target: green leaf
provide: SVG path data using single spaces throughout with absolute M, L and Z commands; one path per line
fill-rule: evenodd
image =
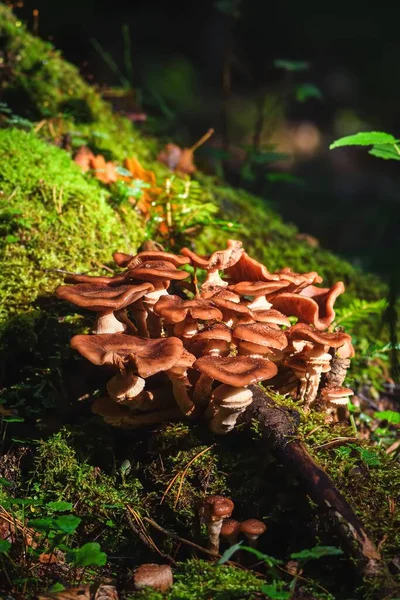
M 73 515 L 63 515 L 54 520 L 58 528 L 65 533 L 72 534 L 76 529 L 80 523 L 81 519 Z
M 11 546 L 11 543 L 6 540 L 2 539 L 0 539 L 0 554 L 6 553 L 10 550 Z
M 66 589 L 65 586 L 58 582 L 54 584 L 48 589 L 48 592 L 53 593 L 65 590 Z
M 305 61 L 292 61 L 284 59 L 278 59 L 274 61 L 274 66 L 277 68 L 281 68 L 289 72 L 302 71 L 308 70 L 310 66 L 309 62 Z
M 305 83 L 298 86 L 295 91 L 296 100 L 299 102 L 304 102 L 311 98 L 321 99 L 324 97 L 318 87 L 313 84 L 309 83 Z
M 390 144 L 383 144 L 379 145 L 374 145 L 372 149 L 368 153 L 372 155 L 386 160 L 400 160 L 400 155 L 395 146 Z
M 39 500 L 20 498 L 15 498 L 10 501 L 14 504 L 16 504 L 22 506 L 26 506 L 39 505 L 40 503 L 40 501 Z
M 63 501 L 55 501 L 47 503 L 47 507 L 51 510 L 55 512 L 63 512 L 71 510 L 73 506 L 72 503 Z
M 4 478 L 0 477 L 0 485 L 6 486 L 7 487 L 12 485 L 12 483 L 8 480 Z
M 243 550 L 252 554 L 256 556 L 259 560 L 263 560 L 267 565 L 267 566 L 271 568 L 277 565 L 282 564 L 282 561 L 280 560 L 265 554 L 251 547 L 247 546 L 241 546 L 242 550 Z
M 11 416 L 9 417 L 3 417 L 3 421 L 9 423 L 25 422 L 24 421 L 25 419 L 21 417 L 15 416 Z
M 374 417 L 380 420 L 385 420 L 389 423 L 394 424 L 400 424 L 400 413 L 395 411 L 387 410 L 386 411 L 376 412 L 374 413 Z
M 38 531 L 44 532 L 48 532 L 51 530 L 55 529 L 55 525 L 54 520 L 48 517 L 44 518 L 33 519 L 28 522 L 29 526 Z
M 233 545 L 226 550 L 218 561 L 217 565 L 222 565 L 229 561 L 235 552 L 237 552 L 240 548 L 241 550 L 242 542 L 238 543 Z
M 338 147 L 357 145 L 365 146 L 385 144 L 395 144 L 398 140 L 395 139 L 393 135 L 383 132 L 378 132 L 372 131 L 370 132 L 360 132 L 356 134 L 340 138 L 332 143 L 329 147 L 331 150 Z
M 266 584 L 262 585 L 261 590 L 267 597 L 273 600 L 288 600 L 291 596 L 291 592 L 279 589 L 283 583 L 279 582 L 274 582 L 271 584 Z
M 290 555 L 291 559 L 307 561 L 306 560 L 318 559 L 325 556 L 335 556 L 342 555 L 343 551 L 339 548 L 332 546 L 316 546 L 310 549 L 306 549 L 296 553 L 293 553 Z
M 74 552 L 74 558 L 73 562 L 78 566 L 86 567 L 87 566 L 104 566 L 107 561 L 107 554 L 101 551 L 100 544 L 96 543 L 87 543 Z

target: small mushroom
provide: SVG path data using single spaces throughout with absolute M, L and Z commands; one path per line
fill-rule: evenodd
M 278 372 L 275 364 L 263 358 L 256 358 L 245 356 L 227 357 L 209 356 L 198 358 L 192 367 L 202 373 L 196 384 L 193 396 L 194 403 L 203 406 L 207 404 L 214 379 L 225 384 L 218 387 L 213 394 L 212 405 L 208 407 L 206 417 L 211 418 L 210 428 L 214 433 L 225 434 L 232 430 L 238 417 L 252 401 L 252 391 L 245 389 L 248 385 L 271 378 Z
M 322 373 L 326 373 L 330 368 L 330 363 L 332 356 L 326 352 L 324 347 L 319 344 L 314 347 L 308 348 L 300 354 L 294 356 L 285 361 L 286 366 L 291 367 L 300 380 L 299 399 L 304 403 L 303 407 L 305 411 L 309 410 L 311 404 L 313 403 L 317 396 Z
M 151 588 L 162 593 L 167 591 L 173 584 L 173 576 L 171 568 L 169 565 L 159 565 L 157 564 L 149 563 L 147 564 L 143 564 L 137 568 L 134 574 L 134 585 L 136 590 L 141 590 L 147 587 Z
M 332 404 L 336 407 L 343 406 L 347 406 L 349 401 L 349 397 L 354 395 L 354 391 L 349 388 L 342 387 L 336 388 L 327 387 L 321 390 L 321 398 L 324 402 Z
M 215 306 L 216 306 L 223 312 L 223 321 L 227 326 L 231 327 L 237 324 L 238 322 L 251 321 L 251 310 L 244 304 L 240 303 L 240 297 L 232 291 L 224 289 L 218 289 L 218 292 L 212 294 L 209 298 Z
M 229 289 L 242 296 L 254 298 L 246 303 L 248 308 L 253 311 L 263 310 L 267 310 L 271 308 L 271 304 L 267 301 L 266 296 L 269 294 L 280 291 L 288 286 L 290 282 L 280 281 L 245 281 L 229 286 Z
M 263 522 L 256 519 L 248 519 L 241 523 L 240 528 L 241 533 L 245 535 L 248 540 L 249 547 L 256 548 L 258 538 L 267 530 L 266 526 Z
M 142 392 L 144 386 L 140 380 L 147 378 L 161 371 L 166 371 L 174 366 L 182 355 L 183 349 L 182 342 L 177 338 L 146 339 L 122 334 L 101 334 L 96 336 L 82 335 L 73 336 L 70 346 L 96 365 L 111 364 L 119 369 L 120 373 L 113 377 L 108 384 L 108 390 L 118 402 L 129 398 L 133 398 Z
M 232 334 L 234 339 L 237 344 L 239 354 L 244 355 L 260 357 L 264 356 L 274 361 L 280 360 L 283 356 L 283 351 L 286 347 L 288 343 L 285 333 L 279 329 L 275 329 L 264 323 L 250 323 L 236 326 Z
M 354 391 L 349 388 L 341 387 L 326 387 L 321 390 L 320 398 L 327 408 L 328 420 L 335 420 L 332 416 L 332 413 L 336 412 L 336 420 L 342 421 L 348 417 L 348 412 L 347 408 L 349 401 L 349 397 L 354 395 Z
M 125 330 L 126 326 L 115 318 L 114 311 L 121 310 L 134 303 L 155 288 L 150 283 L 143 283 L 139 285 L 121 285 L 112 287 L 103 285 L 87 284 L 86 283 L 69 286 L 59 286 L 56 290 L 57 297 L 68 301 L 78 306 L 98 313 L 96 321 L 95 334 L 108 334 L 117 333 Z
M 219 551 L 219 537 L 224 519 L 230 518 L 234 508 L 234 503 L 228 498 L 221 496 L 209 496 L 203 500 L 200 506 L 200 515 L 207 527 L 208 537 L 208 546 L 209 550 L 217 554 Z
M 224 519 L 220 533 L 220 536 L 226 539 L 230 546 L 232 546 L 238 542 L 238 537 L 240 533 L 241 529 L 241 523 L 233 519 Z
M 200 288 L 203 290 L 227 286 L 229 284 L 222 280 L 218 272 L 219 270 L 223 270 L 233 266 L 238 262 L 244 251 L 240 241 L 232 240 L 228 240 L 226 249 L 221 251 L 217 251 L 208 257 L 201 257 L 188 248 L 183 248 L 180 253 L 189 258 L 191 263 L 195 268 L 199 268 L 207 271 L 207 276 L 205 281 Z
M 232 335 L 229 327 L 222 323 L 213 323 L 209 324 L 206 324 L 202 330 L 192 337 L 189 348 L 192 353 L 197 357 L 208 354 L 218 356 L 227 356 L 230 351 L 230 343 L 232 339 Z

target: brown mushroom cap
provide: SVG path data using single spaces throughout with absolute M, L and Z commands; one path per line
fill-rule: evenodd
M 71 347 L 76 350 L 95 365 L 111 364 L 119 367 L 124 362 L 129 362 L 134 365 L 137 372 L 141 377 L 146 378 L 161 371 L 165 371 L 173 367 L 181 357 L 183 352 L 183 343 L 176 337 L 153 339 L 148 339 L 122 334 L 99 334 L 95 336 L 85 335 L 75 335 L 71 341 Z
M 229 342 L 231 341 L 232 337 L 231 331 L 229 327 L 222 323 L 213 323 L 207 325 L 198 333 L 192 338 L 193 341 L 204 340 L 221 340 Z
M 340 354 L 342 358 L 349 358 L 354 356 L 354 349 L 352 345 L 350 335 L 343 332 L 331 332 L 333 333 L 319 331 L 314 329 L 308 325 L 303 323 L 298 323 L 291 327 L 288 333 L 289 339 L 291 341 L 303 340 L 313 342 L 336 349 L 341 349 Z
M 267 529 L 266 525 L 262 522 L 256 519 L 249 519 L 242 522 L 240 526 L 240 529 L 242 533 L 252 536 L 258 536 L 264 533 Z
M 193 319 L 208 320 L 222 320 L 223 316 L 220 310 L 212 305 L 210 301 L 204 300 L 201 298 L 196 298 L 192 300 L 183 300 L 178 296 L 168 295 L 160 298 L 154 306 L 154 312 L 165 319 L 170 323 L 178 323 L 184 320 L 189 312 Z
M 273 293 L 285 288 L 290 284 L 286 281 L 243 281 L 229 286 L 229 290 L 233 291 L 241 296 L 252 296 L 256 297 Z
M 209 270 L 213 269 L 222 270 L 226 269 L 237 263 L 244 251 L 242 247 L 242 242 L 234 240 L 228 240 L 226 249 L 212 253 L 209 257 L 201 257 L 188 248 L 184 248 L 181 250 L 181 254 L 189 258 L 192 265 L 205 270 Z
M 211 296 L 210 301 L 221 309 L 227 312 L 234 313 L 239 316 L 250 316 L 250 309 L 244 304 L 240 304 L 240 297 L 236 294 L 228 290 L 220 290 Z
M 226 537 L 228 538 L 232 536 L 236 536 L 240 533 L 241 529 L 241 523 L 234 519 L 226 518 L 223 523 L 220 534 L 222 537 Z
M 56 296 L 61 299 L 66 300 L 76 305 L 93 311 L 100 312 L 108 310 L 120 310 L 130 305 L 154 289 L 152 285 L 148 283 L 144 283 L 139 285 L 121 285 L 113 287 L 106 285 L 97 285 L 86 283 L 69 286 L 59 286 L 56 290 Z
M 210 496 L 206 498 L 202 501 L 201 506 L 202 512 L 206 521 L 215 521 L 223 519 L 230 517 L 233 511 L 234 507 L 233 501 L 228 498 L 221 496 L 215 495 L 217 496 Z
M 317 272 L 311 272 L 299 274 L 292 271 L 290 268 L 287 267 L 277 272 L 281 280 L 289 282 L 289 287 L 288 291 L 297 293 L 304 288 L 314 283 L 321 283 L 323 278 L 319 276 Z
M 300 294 L 288 293 L 279 293 L 274 297 L 269 299 L 273 307 L 289 316 L 296 316 L 300 321 L 313 324 L 318 329 L 322 330 L 329 326 L 333 321 L 335 317 L 333 306 L 338 296 L 343 293 L 345 289 L 342 282 L 338 282 L 331 288 L 318 288 L 314 286 L 308 286 L 302 290 Z
M 125 281 L 136 280 L 155 282 L 159 281 L 182 280 L 188 277 L 189 273 L 177 269 L 175 265 L 171 262 L 160 260 L 157 261 L 151 260 L 139 264 L 129 269 L 123 274 Z
M 226 273 L 231 283 L 238 283 L 244 281 L 279 281 L 280 277 L 278 275 L 270 273 L 265 266 L 249 256 L 246 252 L 243 252 L 239 260 L 233 266 L 226 268 Z
M 285 315 L 277 310 L 273 309 L 265 309 L 261 310 L 252 310 L 251 315 L 254 321 L 265 323 L 268 323 L 276 325 L 283 325 L 289 327 L 291 324 L 289 318 Z
M 213 379 L 234 387 L 243 387 L 260 381 L 269 379 L 276 375 L 277 369 L 275 364 L 265 359 L 246 356 L 227 357 L 209 356 L 203 356 L 195 361 L 193 368 L 200 371 Z
M 84 283 L 102 286 L 117 286 L 122 284 L 126 284 L 125 280 L 123 275 L 118 275 L 113 277 L 99 276 L 94 276 L 82 274 L 68 274 L 64 279 L 65 283 L 75 284 Z
M 117 252 L 113 254 L 114 261 L 120 266 L 124 268 L 131 268 L 148 261 L 166 261 L 177 267 L 187 264 L 190 262 L 189 258 L 164 251 L 152 251 L 142 251 L 135 255 L 131 255 L 123 253 Z
M 263 323 L 252 323 L 248 324 L 240 324 L 235 327 L 232 334 L 234 338 L 255 344 L 279 350 L 283 350 L 287 346 L 288 342 L 285 333 L 279 329 L 273 328 Z
M 339 406 L 344 406 L 348 404 L 348 400 L 349 396 L 353 396 L 354 392 L 350 388 L 340 387 L 325 387 L 321 392 L 321 397 L 323 401 Z
M 165 592 L 173 585 L 173 576 L 171 568 L 169 565 L 159 565 L 150 563 L 141 565 L 135 572 L 134 577 L 134 583 L 137 590 L 143 589 L 145 587 L 149 587 L 160 592 Z

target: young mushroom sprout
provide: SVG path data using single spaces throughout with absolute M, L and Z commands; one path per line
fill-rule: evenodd
M 208 546 L 209 550 L 217 554 L 219 552 L 220 534 L 224 520 L 230 517 L 234 508 L 234 503 L 228 498 L 221 496 L 209 496 L 200 504 L 200 516 L 207 526 L 208 538 Z
M 120 252 L 113 253 L 117 271 L 112 277 L 71 274 L 56 291 L 58 297 L 97 313 L 94 335 L 76 335 L 70 345 L 95 365 L 112 365 L 116 371 L 103 390 L 109 394 L 94 401 L 93 410 L 112 425 L 127 428 L 182 417 L 207 421 L 212 432 L 219 435 L 229 433 L 235 426 L 238 417 L 252 402 L 251 384 L 268 381 L 279 394 L 288 393 L 306 409 L 329 411 L 344 397 L 336 389 L 343 385 L 345 373 L 354 352 L 350 336 L 342 331 L 332 331 L 335 301 L 344 291 L 344 284 L 338 281 L 330 288 L 318 287 L 322 280 L 318 273 L 296 273 L 287 267 L 273 273 L 245 252 L 240 241 L 228 240 L 227 247 L 203 258 L 187 247 L 178 254 L 163 251 L 153 244 L 136 255 Z M 185 280 L 190 274 L 181 268 L 187 265 L 207 272 L 205 280 L 199 289 L 195 280 L 181 292 L 171 293 L 171 283 Z M 299 322 L 291 326 L 291 317 L 296 317 Z

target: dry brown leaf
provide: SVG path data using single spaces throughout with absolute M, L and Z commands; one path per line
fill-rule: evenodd
M 94 168 L 96 178 L 104 183 L 108 184 L 113 183 L 117 181 L 118 177 L 114 163 L 106 161 L 103 155 L 98 155 L 91 159 L 91 168 Z
M 95 600 L 119 600 L 119 597 L 117 591 L 115 587 L 111 585 L 107 585 L 103 584 L 105 585 L 100 585 L 96 592 L 94 599 Z
M 92 151 L 86 146 L 82 146 L 78 151 L 74 158 L 74 162 L 80 166 L 83 172 L 87 172 L 92 166 L 92 161 L 95 157 Z
M 88 586 L 80 586 L 68 589 L 58 592 L 50 592 L 46 594 L 38 595 L 36 600 L 90 600 L 91 597 L 89 584 Z

